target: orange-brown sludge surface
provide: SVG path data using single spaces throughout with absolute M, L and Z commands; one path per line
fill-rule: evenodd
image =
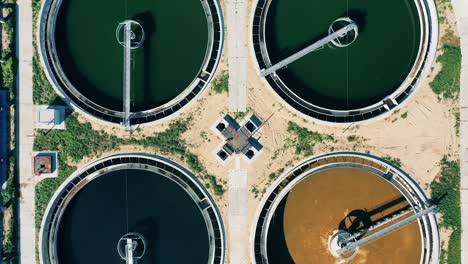
M 351 168 L 337 168 L 320 172 L 307 177 L 294 187 L 288 195 L 284 208 L 283 222 L 284 238 L 289 254 L 294 262 L 298 264 L 318 263 L 322 264 L 339 263 L 331 254 L 328 249 L 328 238 L 335 230 L 342 229 L 347 230 L 352 233 L 364 226 L 368 226 L 377 220 L 396 212 L 409 205 L 398 189 L 384 179 L 366 170 Z M 421 237 L 419 224 L 415 222 L 368 244 L 361 247 L 358 253 L 349 263 L 383 263 L 414 264 L 420 262 L 421 254 Z M 272 243 L 271 238 L 268 243 Z

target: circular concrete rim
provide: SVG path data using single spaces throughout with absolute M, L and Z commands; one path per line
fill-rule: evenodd
M 120 126 L 124 113 L 121 111 L 116 111 L 100 106 L 83 96 L 68 80 L 61 67 L 55 51 L 55 34 L 50 34 L 48 30 L 55 31 L 56 16 L 63 0 L 44 0 L 42 4 L 37 23 L 37 34 L 39 59 L 45 75 L 57 94 L 71 107 L 91 119 L 111 125 L 116 126 Z M 206 14 L 208 29 L 208 39 L 207 48 L 204 60 L 197 75 L 189 86 L 177 96 L 167 103 L 152 109 L 138 112 L 134 112 L 131 119 L 135 120 L 131 124 L 140 126 L 156 124 L 173 119 L 179 115 L 189 107 L 204 93 L 214 77 L 220 63 L 224 44 L 224 19 L 221 7 L 220 0 L 200 0 Z M 57 4 L 52 18 L 52 22 L 49 21 L 49 12 L 53 4 Z M 55 59 L 51 58 L 48 46 L 52 46 Z M 57 76 L 56 69 L 60 76 Z M 63 86 L 69 86 L 65 89 Z M 70 98 L 72 95 L 74 99 Z
M 225 253 L 225 230 L 221 213 L 213 198 L 199 180 L 192 173 L 175 162 L 160 156 L 138 153 L 123 153 L 112 155 L 98 159 L 77 170 L 65 180 L 55 192 L 50 200 L 42 218 L 39 236 L 39 258 L 41 264 L 58 264 L 57 254 L 56 237 L 62 216 L 68 204 L 80 189 L 93 180 L 105 174 L 110 171 L 125 169 L 139 169 L 158 173 L 179 185 L 194 201 L 199 207 L 203 202 L 204 209 L 199 208 L 205 220 L 209 242 L 209 259 L 208 264 L 220 264 L 224 263 Z M 180 175 L 174 175 L 175 172 Z
M 410 176 L 401 169 L 396 167 L 384 159 L 368 154 L 353 152 L 333 152 L 326 154 L 320 155 L 303 160 L 294 167 L 285 172 L 272 183 L 260 202 L 260 206 L 257 208 L 252 225 L 250 239 L 251 255 L 250 253 L 251 262 L 255 264 L 269 264 L 266 245 L 267 238 L 270 221 L 277 206 L 289 191 L 297 184 L 305 178 L 323 170 L 340 167 L 348 168 L 352 167 L 366 169 L 381 177 L 398 189 L 413 207 L 425 208 L 431 204 L 431 203 L 418 183 Z M 429 214 L 422 218 L 418 221 L 420 228 L 422 237 L 421 260 L 420 264 L 434 264 L 439 262 L 440 250 L 440 237 L 437 219 L 435 214 Z M 281 190 L 278 189 L 284 180 L 286 185 L 282 185 Z M 392 178 L 387 178 L 383 175 L 390 176 Z
M 372 105 L 363 108 L 350 110 L 339 110 L 327 109 L 307 102 L 292 92 L 281 80 L 276 73 L 261 79 L 264 84 L 270 89 L 278 100 L 290 110 L 301 115 L 308 120 L 329 125 L 345 126 L 356 123 L 365 123 L 377 120 L 381 120 L 391 115 L 393 111 L 401 108 L 409 101 L 410 97 L 418 91 L 422 81 L 429 75 L 433 62 L 435 61 L 439 36 L 438 14 L 434 0 L 415 0 L 417 5 L 420 16 L 420 22 L 424 22 L 421 31 L 421 37 L 423 40 L 420 45 L 419 59 L 415 59 L 415 65 L 409 75 L 415 78 L 407 78 L 398 89 L 394 91 L 391 95 Z M 264 34 L 265 30 L 266 16 L 264 15 L 265 5 L 269 5 L 273 0 L 255 0 L 252 6 L 250 24 L 249 23 L 250 53 L 256 67 L 258 76 L 260 76 L 261 66 L 259 60 L 262 59 L 262 64 L 271 63 L 266 48 L 266 44 Z M 385 102 L 387 99 L 393 102 L 397 102 L 397 105 L 390 108 Z M 423 67 L 415 67 L 418 62 Z M 423 7 L 423 13 L 420 12 Z M 421 45 L 424 41 L 425 45 Z

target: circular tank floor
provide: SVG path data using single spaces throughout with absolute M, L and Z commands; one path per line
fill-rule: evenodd
M 116 29 L 119 23 L 130 18 L 143 24 L 146 38 L 142 47 L 132 52 L 131 103 L 132 112 L 147 110 L 163 105 L 178 95 L 191 84 L 198 74 L 203 63 L 207 49 L 208 35 L 207 19 L 200 0 L 181 0 L 176 2 L 169 0 L 154 1 L 150 0 L 129 1 L 125 0 L 63 0 L 57 19 L 55 38 L 58 55 L 61 65 L 67 77 L 79 92 L 98 105 L 117 111 L 123 111 L 123 48 L 116 40 Z
M 338 110 L 349 110 L 365 107 L 376 103 L 397 89 L 403 81 L 408 76 L 417 56 L 420 43 L 420 24 L 415 0 L 376 1 L 358 0 L 329 0 L 325 1 L 311 0 L 272 0 L 267 13 L 266 42 L 268 54 L 273 64 L 289 56 L 326 36 L 328 29 L 332 22 L 341 17 L 350 17 L 358 26 L 359 34 L 355 42 L 346 48 L 339 48 L 329 45 L 311 53 L 282 69 L 277 71 L 278 75 L 293 92 L 304 100 L 321 107 Z
M 148 171 L 127 169 L 108 173 L 92 181 L 77 193 L 66 209 L 59 226 L 57 249 L 58 253 L 59 263 L 88 264 L 117 263 L 125 263 L 119 256 L 116 248 L 118 240 L 129 231 L 141 233 L 146 239 L 147 243 L 147 251 L 144 257 L 137 263 L 150 264 L 171 263 L 178 264 L 195 263 L 204 264 L 208 263 L 209 245 L 207 226 L 204 219 L 198 207 L 187 193 L 178 185 L 172 181 L 160 175 Z
M 304 179 L 290 191 L 277 208 L 271 222 L 267 239 L 267 251 L 270 264 L 285 264 L 292 263 L 301 264 L 316 263 L 325 264 L 339 263 L 328 251 L 328 238 L 337 228 L 351 231 L 368 224 L 407 206 L 408 203 L 394 186 L 378 176 L 366 170 L 350 168 L 340 168 L 319 172 Z M 415 222 L 368 244 L 360 248 L 356 257 L 347 263 L 356 264 L 392 263 L 407 264 L 420 263 L 422 243 L 419 224 Z

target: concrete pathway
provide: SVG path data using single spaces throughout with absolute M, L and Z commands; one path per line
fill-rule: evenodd
M 229 74 L 229 110 L 232 112 L 246 112 L 247 90 L 247 48 L 248 48 L 246 40 L 246 20 L 247 4 L 246 0 L 228 0 L 227 2 L 228 52 Z
M 237 154 L 235 158 L 236 168 L 230 172 L 228 181 L 229 191 L 229 205 L 228 228 L 228 233 L 229 263 L 234 264 L 244 264 L 248 263 L 248 255 L 246 251 L 247 247 L 245 244 L 246 239 L 244 238 L 248 237 L 247 228 L 247 204 L 248 200 L 247 177 L 247 173 L 245 170 L 241 170 L 240 165 L 240 158 Z
M 18 34 L 17 37 L 18 67 L 17 104 L 17 143 L 20 190 L 19 213 L 19 242 L 20 264 L 36 264 L 36 236 L 34 211 L 35 209 L 35 187 L 32 170 L 32 156 L 34 136 L 33 121 L 33 105 L 32 78 L 33 72 L 32 68 L 33 48 L 33 32 L 32 28 L 33 24 L 31 0 L 17 0 L 17 30 Z
M 461 74 L 461 94 L 460 99 L 461 111 L 460 115 L 461 121 L 461 125 L 460 129 L 461 133 L 461 143 L 460 147 L 461 165 L 461 192 L 462 226 L 462 236 L 461 240 L 462 258 L 462 263 L 468 263 L 468 0 L 452 0 L 453 7 L 457 18 L 457 23 L 458 29 L 461 39 L 462 65 Z

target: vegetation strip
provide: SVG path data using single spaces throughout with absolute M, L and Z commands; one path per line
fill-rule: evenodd
M 441 254 L 440 263 L 455 264 L 461 264 L 461 219 L 460 196 L 460 164 L 459 160 L 451 160 L 446 156 L 440 161 L 441 171 L 438 177 L 430 184 L 433 200 L 437 201 L 438 210 L 442 215 L 441 227 L 442 227 L 452 232 L 449 239 L 448 245 L 448 249 L 442 249 Z
M 220 76 L 212 81 L 213 88 L 217 94 L 225 92 L 228 92 L 229 88 L 229 76 L 227 72 L 226 71 L 222 71 Z
M 460 88 L 461 55 L 461 51 L 460 47 L 445 45 L 441 48 L 443 53 L 439 56 L 437 60 L 442 66 L 441 70 L 430 84 L 431 88 L 436 94 L 441 96 L 446 99 L 457 99 L 459 94 Z
M 18 210 L 19 188 L 15 154 L 11 147 L 15 145 L 15 125 L 10 125 L 10 141 L 8 157 L 6 157 L 8 166 L 8 173 L 1 193 L 2 205 L 4 208 L 2 215 L 3 221 L 3 228 L 1 261 L 12 264 L 19 263 L 18 252 Z M 5 22 L 2 26 L 3 33 L 2 38 L 2 60 L 5 60 L 0 64 L 1 70 L 1 85 L 0 89 L 8 91 L 11 109 L 3 109 L 10 112 L 10 119 L 14 120 L 16 93 L 16 82 L 15 73 L 17 72 L 16 41 L 15 35 L 16 35 L 16 0 L 10 0 L 8 1 L 2 1 L 2 15 L 5 14 Z
M 36 21 L 33 25 L 33 43 L 35 51 L 33 57 L 33 100 L 34 104 L 41 105 L 45 105 L 61 103 L 60 98 L 56 93 L 54 89 L 48 80 L 39 59 L 37 39 L 37 22 L 39 18 L 39 14 L 42 4 L 42 0 L 32 0 L 33 17 L 33 21 Z

